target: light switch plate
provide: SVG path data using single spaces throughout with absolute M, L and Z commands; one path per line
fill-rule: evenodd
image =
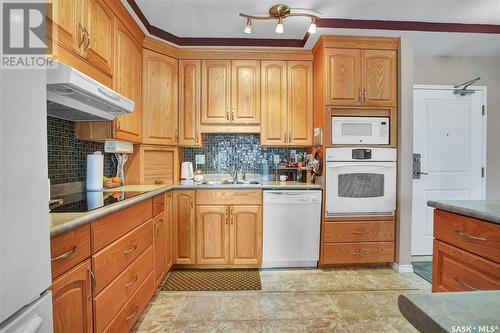
M 205 163 L 205 155 L 197 155 L 199 154 L 195 155 L 195 163 L 199 165 L 204 165 Z

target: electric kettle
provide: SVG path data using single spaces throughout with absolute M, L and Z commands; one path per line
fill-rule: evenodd
M 192 162 L 182 162 L 181 167 L 181 182 L 192 182 L 194 177 L 193 166 Z

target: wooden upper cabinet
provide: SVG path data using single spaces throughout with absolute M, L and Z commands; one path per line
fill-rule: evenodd
M 287 76 L 288 94 L 287 111 L 288 121 L 288 145 L 312 145 L 313 139 L 313 102 L 312 63 L 308 61 L 289 61 L 287 64 Z
M 201 122 L 204 124 L 225 124 L 230 122 L 230 114 L 231 108 L 230 101 L 231 89 L 230 80 L 231 60 L 202 60 L 202 81 L 201 104 L 202 113 Z
M 224 205 L 219 206 L 196 206 L 196 264 L 225 264 L 229 263 L 229 218 L 228 213 L 229 207 Z
M 78 332 L 89 333 L 93 332 L 92 298 L 91 281 L 89 270 L 91 266 L 90 259 L 86 261 L 62 275 L 54 281 L 50 289 L 52 292 L 52 306 L 54 333 Z
M 327 48 L 325 53 L 327 73 L 325 86 L 326 92 L 326 99 L 325 103 L 328 105 L 351 106 L 396 106 L 397 102 L 396 98 L 397 94 L 397 50 L 359 49 L 345 49 Z
M 231 206 L 230 209 L 230 263 L 236 265 L 258 265 L 261 263 L 262 253 L 262 217 L 261 206 Z
M 184 190 L 180 191 L 175 191 L 173 195 L 173 220 L 174 230 L 173 234 L 174 240 L 174 250 L 175 258 L 174 263 L 179 264 L 195 264 L 195 210 L 194 208 L 195 192 L 191 190 Z
M 112 75 L 113 64 L 114 32 L 114 25 L 115 17 L 113 13 L 103 0 L 86 0 L 82 2 L 87 4 L 85 10 L 86 14 L 84 19 L 87 38 L 83 43 L 83 51 L 88 62 L 110 76 Z M 77 2 L 81 1 L 73 1 Z
M 357 49 L 326 49 L 325 55 L 326 59 L 327 77 L 325 86 L 326 90 L 326 104 L 335 105 L 359 105 L 362 101 L 362 89 L 361 50 Z
M 58 45 L 78 54 L 81 54 L 81 44 L 83 37 L 83 27 L 84 25 L 82 21 L 83 17 L 83 1 L 63 0 L 53 0 L 52 3 L 53 6 L 52 15 L 48 17 L 47 32 L 48 37 L 58 43 Z M 55 12 L 58 15 L 54 15 Z
M 201 89 L 201 60 L 180 60 L 179 63 L 179 146 L 197 147 L 201 147 L 202 143 L 200 131 L 201 103 L 200 91 Z
M 118 117 L 115 122 L 115 138 L 129 141 L 137 143 L 141 141 L 142 97 L 142 45 L 136 41 L 134 37 L 128 30 L 119 20 L 115 20 L 117 28 L 115 30 L 115 69 L 113 77 L 113 86 L 116 91 L 135 102 L 135 106 L 132 113 Z
M 261 61 L 261 128 L 260 141 L 262 145 L 285 145 L 287 136 L 287 68 L 286 61 Z
M 178 61 L 175 59 L 150 50 L 144 49 L 143 58 L 143 114 L 142 121 L 143 125 L 142 138 L 142 143 L 169 145 L 175 145 L 177 141 L 178 130 L 177 125 L 178 110 L 177 106 L 178 94 Z
M 232 123 L 245 124 L 260 124 L 260 61 L 256 60 L 233 60 L 231 63 L 231 110 L 230 118 Z
M 397 53 L 393 50 L 362 50 L 362 57 L 363 79 L 363 102 L 368 106 L 395 106 L 397 103 L 396 97 L 397 93 Z

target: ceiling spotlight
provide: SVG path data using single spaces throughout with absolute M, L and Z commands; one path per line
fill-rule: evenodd
M 251 19 L 249 18 L 247 18 L 247 22 L 243 30 L 245 33 L 250 34 L 252 33 Z
M 276 28 L 275 32 L 278 33 L 282 33 L 284 32 L 284 28 L 282 20 L 282 18 L 279 18 L 278 23 L 276 27 Z
M 315 33 L 316 31 L 316 18 L 314 17 L 311 18 L 311 23 L 308 29 L 308 32 L 311 33 Z

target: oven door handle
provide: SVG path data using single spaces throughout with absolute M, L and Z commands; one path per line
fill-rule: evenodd
M 377 167 L 381 167 L 390 169 L 391 168 L 396 168 L 396 162 L 372 162 L 364 163 L 360 162 L 356 163 L 342 164 L 346 162 L 336 162 L 338 163 L 333 162 L 329 162 L 328 164 L 327 162 L 327 168 L 331 168 L 350 167 L 372 167 L 370 168 Z

